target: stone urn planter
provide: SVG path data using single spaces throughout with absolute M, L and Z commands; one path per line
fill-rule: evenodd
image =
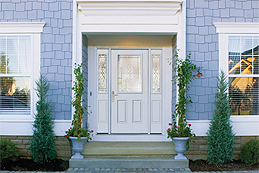
M 81 153 L 83 150 L 83 146 L 87 141 L 87 137 L 81 137 L 81 139 L 78 143 L 78 137 L 69 137 L 70 140 L 71 138 L 72 144 L 72 150 L 73 150 L 75 154 L 70 158 L 73 159 L 83 159 L 84 157 L 85 156 L 81 155 Z
M 175 143 L 175 151 L 178 153 L 175 157 L 174 155 L 174 159 L 181 160 L 179 159 L 184 160 L 188 159 L 186 157 L 186 156 L 183 155 L 183 154 L 186 150 L 186 144 L 189 138 L 190 137 L 173 137 L 173 140 L 172 138 L 174 145 Z

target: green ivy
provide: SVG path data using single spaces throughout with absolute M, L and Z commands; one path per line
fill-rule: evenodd
M 87 142 L 92 139 L 90 137 L 90 132 L 89 130 L 82 127 L 82 122 L 85 111 L 87 108 L 82 106 L 82 104 L 84 101 L 82 98 L 84 91 L 84 81 L 82 69 L 82 64 L 75 64 L 74 72 L 75 76 L 75 80 L 72 89 L 74 92 L 74 97 L 72 101 L 72 105 L 75 109 L 75 111 L 73 115 L 72 126 L 74 127 L 72 127 L 66 131 L 66 133 L 65 137 L 69 137 L 70 136 L 74 137 L 78 137 L 78 143 L 81 139 L 81 137 L 87 137 Z
M 198 67 L 193 63 L 191 62 L 190 58 L 191 54 L 189 53 L 186 58 L 186 59 L 183 60 L 178 57 L 178 54 L 176 54 L 175 61 L 173 68 L 176 73 L 176 74 L 173 79 L 177 84 L 178 88 L 178 102 L 175 107 L 175 111 L 173 115 L 172 114 L 173 124 L 168 124 L 173 126 L 167 130 L 168 138 L 179 137 L 190 137 L 187 143 L 188 145 L 187 150 L 189 149 L 190 141 L 193 136 L 195 136 L 191 129 L 191 124 L 187 124 L 186 117 L 186 106 L 188 103 L 192 103 L 191 98 L 190 96 L 187 96 L 187 93 L 190 89 L 189 85 L 193 79 L 197 77 L 199 78 L 204 75 L 200 72 L 200 67 Z M 177 123 L 176 118 L 178 118 L 178 122 Z

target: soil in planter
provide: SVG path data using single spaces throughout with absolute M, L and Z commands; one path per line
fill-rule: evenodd
M 69 167 L 69 161 L 64 160 L 60 159 L 56 159 L 50 162 L 43 164 L 38 164 L 33 161 L 34 160 L 28 159 L 19 159 L 19 160 L 15 162 L 9 161 L 1 161 L 1 170 L 16 171 L 66 171 Z
M 190 159 L 189 163 L 189 167 L 191 171 L 237 171 L 254 170 L 259 170 L 259 164 L 251 165 L 247 165 L 239 160 L 235 160 L 232 162 L 216 165 L 214 165 L 210 164 L 203 160 L 200 160 L 192 161 Z

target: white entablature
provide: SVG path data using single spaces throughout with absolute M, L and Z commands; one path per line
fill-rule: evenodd
M 78 4 L 78 18 L 81 25 L 81 30 L 88 33 L 95 32 L 148 32 L 170 34 L 179 32 L 179 25 L 181 22 L 181 15 L 182 3 L 178 1 L 113 1 L 79 1 Z

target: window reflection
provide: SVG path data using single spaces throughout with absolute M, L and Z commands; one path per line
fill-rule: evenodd
M 30 114 L 31 99 L 30 88 L 31 87 L 30 83 L 31 77 L 30 78 L 31 69 L 30 61 L 31 55 L 31 37 L 28 35 L 20 35 L 18 36 L 12 35 L 10 36 L 0 36 L 0 114 L 5 115 L 26 115 Z
M 258 109 L 259 105 L 258 104 L 258 91 L 259 93 L 258 86 L 258 78 L 254 77 L 239 77 L 233 78 L 235 77 L 231 77 L 229 78 L 230 82 L 229 93 L 230 103 L 232 110 L 232 115 L 257 115 L 259 114 Z
M 30 114 L 30 86 L 30 77 L 0 77 L 0 114 L 13 114 L 17 113 L 22 114 L 26 114 L 24 115 Z
M 229 39 L 229 73 L 230 75 L 229 80 L 230 84 L 229 89 L 229 95 L 230 103 L 232 110 L 232 115 L 258 115 L 259 113 L 258 106 L 259 108 L 258 101 L 259 92 L 258 87 L 258 76 L 253 76 L 259 74 L 258 64 L 259 62 L 258 50 L 259 42 L 259 37 L 247 36 L 242 37 L 234 36 L 230 36 Z M 241 76 L 245 75 L 245 77 Z

